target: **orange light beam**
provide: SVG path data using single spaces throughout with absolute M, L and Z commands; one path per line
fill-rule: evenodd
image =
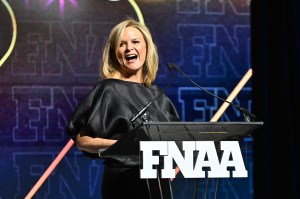
M 32 188 L 25 198 L 26 199 L 31 199 L 39 188 L 52 172 L 56 167 L 61 160 L 69 150 L 71 148 L 74 143 L 74 142 L 71 138 L 61 151 L 50 165 L 48 168 L 36 183 Z
M 232 92 L 231 93 L 226 100 L 226 101 L 231 102 L 233 102 L 232 101 L 244 86 L 250 78 L 252 75 L 252 69 L 250 68 L 244 76 L 236 86 Z M 229 103 L 225 102 L 222 105 L 211 119 L 210 122 L 214 122 L 218 120 L 224 112 L 229 105 Z

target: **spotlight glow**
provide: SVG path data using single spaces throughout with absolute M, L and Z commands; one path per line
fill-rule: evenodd
M 55 2 L 59 1 L 59 4 L 60 14 L 64 14 L 63 13 L 65 7 L 65 3 L 66 1 L 70 3 L 71 3 L 71 5 L 76 7 L 77 5 L 77 0 L 47 0 L 46 5 L 46 7 L 50 5 Z

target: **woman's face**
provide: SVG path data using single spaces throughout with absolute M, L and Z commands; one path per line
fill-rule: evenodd
M 146 43 L 142 34 L 139 30 L 133 27 L 127 27 L 124 29 L 124 33 L 121 39 L 121 41 L 120 45 L 117 50 L 117 55 L 119 59 L 122 63 L 121 64 L 121 69 L 123 73 L 124 71 L 126 75 L 138 75 L 140 78 L 142 74 L 142 68 L 144 64 L 146 57 L 147 52 Z

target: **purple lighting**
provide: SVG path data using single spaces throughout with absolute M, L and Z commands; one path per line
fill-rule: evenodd
M 77 4 L 77 0 L 47 0 L 46 5 L 46 7 L 50 5 L 56 1 L 59 1 L 59 4 L 60 14 L 64 14 L 63 13 L 65 6 L 65 2 L 67 1 L 71 3 L 71 5 L 75 6 L 76 8 Z

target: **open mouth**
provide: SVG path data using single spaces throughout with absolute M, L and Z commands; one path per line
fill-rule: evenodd
M 137 55 L 129 55 L 124 58 L 128 61 L 136 60 L 137 59 Z

